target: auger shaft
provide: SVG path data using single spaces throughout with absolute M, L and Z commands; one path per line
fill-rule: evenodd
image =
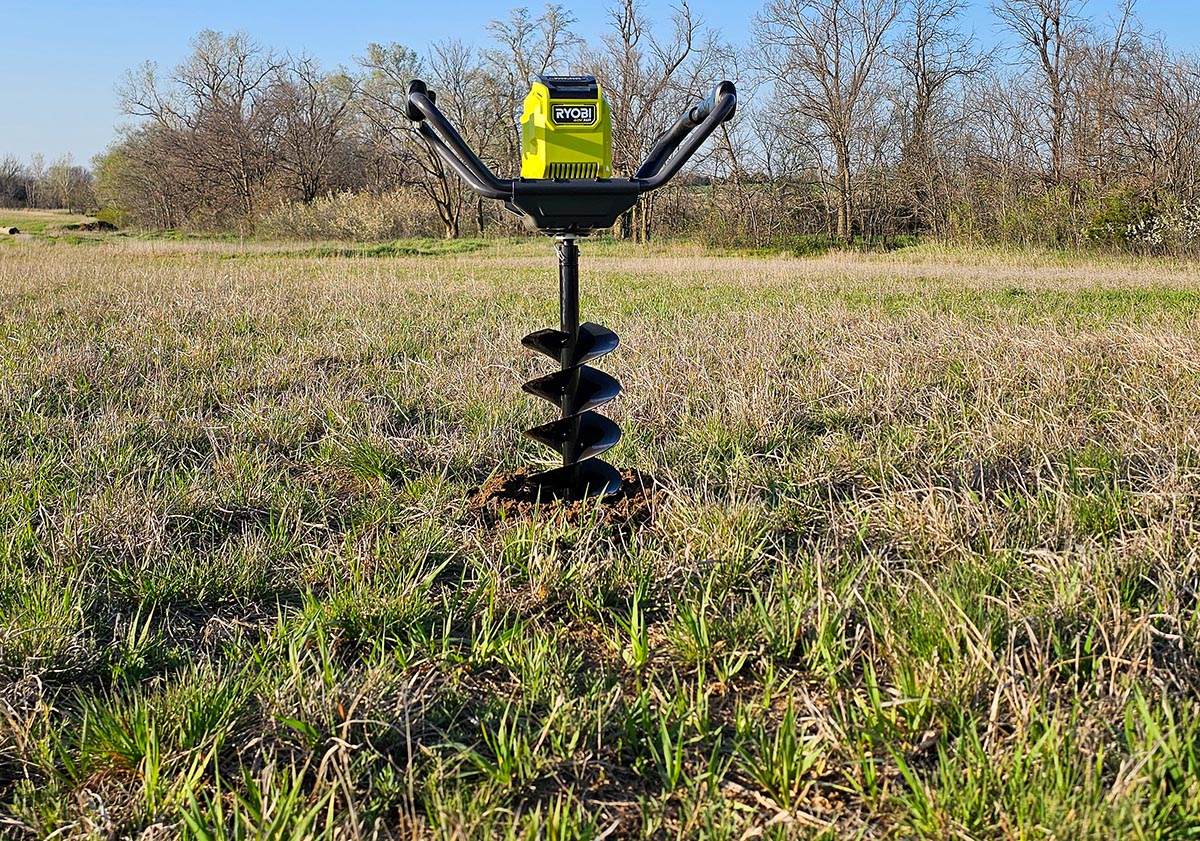
M 531 479 L 549 495 L 573 498 L 615 492 L 621 485 L 620 475 L 613 467 L 595 456 L 612 447 L 621 437 L 616 423 L 590 410 L 617 397 L 621 387 L 610 375 L 583 364 L 608 353 L 618 345 L 616 333 L 595 323 L 581 324 L 579 314 L 579 251 L 575 235 L 563 234 L 555 238 L 559 264 L 560 300 L 560 330 L 541 330 L 526 336 L 522 343 L 559 361 L 559 371 L 526 383 L 523 389 L 560 406 L 560 419 L 528 430 L 526 434 L 559 451 L 562 456 L 562 467 L 534 475 Z
M 560 329 L 569 337 L 571 347 L 578 341 L 579 329 L 579 272 L 578 265 L 579 251 L 575 236 L 568 235 L 556 237 L 556 248 L 559 260 L 560 302 Z M 568 350 L 564 347 L 564 368 L 567 364 L 566 357 Z
M 565 420 L 578 414 L 575 405 L 580 386 L 581 368 L 573 363 L 573 359 L 579 340 L 579 270 L 578 265 L 579 251 L 575 236 L 565 235 L 556 238 L 556 249 L 559 260 L 560 312 L 560 329 L 568 338 L 560 355 L 560 365 L 563 370 L 571 370 L 570 380 L 564 395 L 561 417 Z M 576 416 L 563 451 L 563 466 L 567 467 L 578 463 L 579 420 Z M 578 479 L 578 471 L 574 471 L 573 481 Z

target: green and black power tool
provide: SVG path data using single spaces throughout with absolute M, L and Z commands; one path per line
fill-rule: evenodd
M 735 116 L 737 96 L 733 82 L 718 83 L 711 96 L 685 111 L 656 141 L 645 161 L 630 178 L 612 177 L 611 115 L 600 85 L 593 76 L 539 76 L 534 79 L 521 116 L 522 161 L 520 178 L 499 179 L 477 156 L 436 106 L 436 97 L 420 79 L 410 82 L 406 113 L 433 151 L 479 195 L 504 202 L 530 228 L 554 236 L 559 260 L 560 328 L 539 330 L 525 336 L 521 343 L 556 360 L 559 369 L 524 384 L 523 389 L 558 406 L 561 417 L 526 431 L 529 436 L 557 450 L 563 465 L 529 477 L 544 498 L 574 498 L 615 493 L 623 486 L 619 471 L 597 456 L 614 446 L 622 436 L 615 422 L 593 410 L 617 397 L 621 389 L 615 378 L 586 364 L 616 349 L 619 339 L 611 329 L 579 320 L 578 237 L 610 226 L 635 204 L 640 195 L 661 187 L 672 178 L 721 123 Z

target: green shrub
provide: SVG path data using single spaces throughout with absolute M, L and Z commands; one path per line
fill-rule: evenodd
M 108 206 L 101 209 L 94 214 L 96 220 L 110 223 L 118 228 L 123 228 L 127 226 L 129 222 L 129 213 L 123 208 L 112 206 Z
M 1124 237 L 1126 246 L 1131 250 L 1143 253 L 1183 255 L 1195 254 L 1200 248 L 1200 201 L 1173 202 L 1147 212 L 1143 218 L 1127 225 Z
M 1147 223 L 1152 223 L 1156 213 L 1151 205 L 1136 195 L 1126 192 L 1122 192 L 1101 197 L 1097 207 L 1083 231 L 1083 239 L 1090 244 L 1121 248 L 1127 248 L 1131 245 L 1130 235 Z

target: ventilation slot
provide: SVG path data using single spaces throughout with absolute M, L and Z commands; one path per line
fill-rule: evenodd
M 599 177 L 599 163 L 551 163 L 549 167 L 549 177 L 555 179 L 595 179 Z

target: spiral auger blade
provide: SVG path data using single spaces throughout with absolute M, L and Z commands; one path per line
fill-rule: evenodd
M 555 359 L 561 366 L 559 370 L 524 383 L 523 390 L 556 405 L 562 411 L 559 419 L 526 430 L 526 435 L 554 449 L 562 456 L 564 466 L 530 476 L 530 481 L 539 487 L 546 498 L 580 498 L 614 493 L 621 488 L 622 478 L 613 466 L 596 457 L 614 446 L 622 435 L 616 423 L 592 410 L 618 397 L 620 384 L 610 375 L 584 364 L 610 353 L 620 342 L 615 332 L 592 322 L 580 324 L 578 316 L 578 249 L 573 236 L 561 236 L 556 239 L 560 264 L 560 301 L 561 329 L 543 329 L 527 335 L 522 341 L 525 346 Z

